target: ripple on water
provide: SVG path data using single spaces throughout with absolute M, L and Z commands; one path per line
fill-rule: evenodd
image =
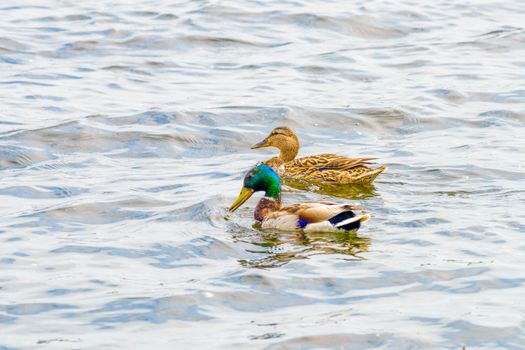
M 327 4 L 316 2 L 182 2 L 174 4 L 158 0 L 133 4 L 120 0 L 92 3 L 9 4 L 0 6 L 3 20 L 0 42 L 2 120 L 0 124 L 0 204 L 2 348 L 65 347 L 109 349 L 132 343 L 135 348 L 187 347 L 291 349 L 299 348 L 456 349 L 521 349 L 524 342 L 522 301 L 525 278 L 523 271 L 523 160 L 525 115 L 523 10 L 516 2 L 450 3 L 379 2 Z M 249 149 L 279 124 L 295 128 L 301 142 L 300 155 L 333 152 L 349 156 L 376 157 L 389 168 L 370 188 L 304 188 L 283 193 L 284 203 L 320 200 L 359 201 L 373 217 L 358 233 L 308 234 L 264 231 L 252 220 L 257 194 L 235 213 L 226 212 L 239 190 L 244 172 L 254 163 L 277 155 L 277 149 Z

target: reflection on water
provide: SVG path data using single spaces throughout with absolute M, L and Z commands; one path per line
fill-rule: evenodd
M 348 184 L 344 185 L 327 183 L 321 184 L 311 184 L 304 181 L 286 178 L 283 182 L 285 186 L 289 186 L 293 188 L 303 190 L 335 197 L 344 198 L 354 200 L 363 200 L 371 197 L 377 195 L 375 186 L 372 184 Z M 342 199 L 334 199 L 340 201 Z M 292 189 L 287 191 L 293 191 Z
M 361 237 L 354 231 L 345 231 L 329 233 L 297 232 L 298 233 L 268 231 L 270 232 L 246 233 L 236 233 L 232 235 L 234 240 L 249 243 L 258 248 L 249 251 L 261 255 L 265 257 L 251 260 L 240 260 L 241 264 L 245 266 L 262 268 L 277 267 L 281 266 L 295 259 L 305 259 L 312 255 L 321 254 L 335 254 L 348 255 L 343 258 L 347 260 L 360 260 L 366 258 L 359 254 L 367 251 L 372 239 L 365 237 Z M 260 229 L 259 225 L 254 225 L 254 229 Z
M 355 349 L 522 349 L 525 343 L 523 245 L 524 224 L 525 74 L 525 8 L 520 1 L 435 2 L 385 1 L 348 2 L 298 1 L 141 1 L 4 1 L 0 5 L 0 103 L 2 110 L 0 121 L 0 349 L 30 349 L 35 347 L 96 349 L 153 348 L 285 349 L 328 348 Z M 321 200 L 358 202 L 373 216 L 358 233 L 302 234 L 261 230 L 252 224 L 257 195 L 232 215 L 226 210 L 240 190 L 243 174 L 257 162 L 275 155 L 274 149 L 250 150 L 250 146 L 279 124 L 293 128 L 302 142 L 299 156 L 332 152 L 351 157 L 376 157 L 389 168 L 369 186 L 313 187 L 286 181 L 284 204 Z

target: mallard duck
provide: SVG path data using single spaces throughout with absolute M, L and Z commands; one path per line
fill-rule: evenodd
M 281 202 L 281 184 L 279 176 L 270 166 L 263 164 L 258 164 L 245 175 L 243 187 L 238 197 L 228 210 L 232 213 L 251 197 L 254 192 L 263 191 L 266 195 L 259 200 L 254 212 L 255 219 L 260 222 L 263 229 L 277 229 L 285 231 L 294 231 L 303 230 L 307 232 L 332 232 L 340 230 L 356 230 L 360 228 L 361 223 L 365 222 L 370 218 L 369 214 L 356 215 L 352 210 L 362 210 L 363 208 L 346 203 L 339 203 L 324 201 L 300 203 L 284 207 Z
M 287 178 L 306 181 L 311 183 L 324 184 L 322 183 L 349 184 L 357 183 L 362 184 L 371 183 L 378 175 L 387 168 L 383 166 L 375 168 L 369 167 L 371 161 L 378 158 L 350 158 L 334 154 L 322 154 L 303 157 L 296 159 L 300 147 L 298 138 L 294 132 L 288 127 L 281 126 L 273 129 L 269 135 L 262 141 L 253 145 L 252 149 L 267 147 L 277 147 L 280 151 L 279 156 L 272 158 L 265 163 L 278 171 L 283 178 Z

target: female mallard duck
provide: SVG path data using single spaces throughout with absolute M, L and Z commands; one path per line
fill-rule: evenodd
M 350 158 L 334 154 L 322 154 L 295 159 L 299 150 L 299 141 L 296 135 L 290 128 L 281 126 L 276 128 L 262 141 L 250 147 L 253 149 L 273 146 L 280 150 L 280 155 L 265 162 L 279 172 L 284 178 L 288 178 L 321 184 L 325 183 L 348 184 L 358 183 L 363 184 L 371 183 L 378 175 L 387 168 L 383 166 L 375 168 L 369 167 L 370 161 L 378 158 Z M 279 170 L 283 164 L 285 170 Z
M 293 231 L 300 230 L 316 232 L 331 232 L 341 230 L 358 230 L 362 222 L 366 222 L 370 218 L 369 214 L 356 215 L 352 210 L 360 210 L 364 208 L 345 203 L 337 203 L 325 201 L 301 203 L 283 207 L 281 201 L 281 193 L 280 178 L 271 167 L 263 164 L 258 164 L 245 175 L 243 187 L 238 197 L 228 210 L 233 212 L 252 196 L 253 192 L 264 191 L 265 195 L 258 203 L 254 212 L 255 219 L 261 223 L 263 229 L 277 229 L 287 231 Z

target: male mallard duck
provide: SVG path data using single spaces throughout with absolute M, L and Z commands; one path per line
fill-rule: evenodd
M 337 203 L 325 201 L 301 203 L 283 207 L 281 201 L 281 189 L 280 178 L 271 167 L 263 164 L 258 164 L 245 175 L 243 187 L 238 197 L 228 210 L 233 212 L 252 196 L 253 192 L 264 191 L 265 195 L 258 203 L 254 212 L 255 219 L 261 223 L 263 229 L 277 229 L 287 231 L 295 231 L 299 230 L 321 232 L 331 232 L 341 230 L 358 230 L 361 224 L 370 218 L 369 214 L 356 215 L 353 210 L 364 209 L 347 203 Z
M 296 135 L 290 128 L 281 126 L 276 128 L 262 141 L 250 147 L 253 149 L 273 146 L 280 150 L 279 156 L 273 158 L 265 163 L 279 171 L 282 177 L 300 180 L 304 180 L 308 182 L 321 184 L 326 183 L 349 184 L 356 183 L 365 184 L 370 183 L 382 172 L 387 168 L 383 166 L 375 168 L 369 167 L 370 161 L 378 158 L 350 158 L 334 154 L 322 154 L 295 159 L 299 150 L 299 141 Z M 284 171 L 278 170 L 284 164 Z

